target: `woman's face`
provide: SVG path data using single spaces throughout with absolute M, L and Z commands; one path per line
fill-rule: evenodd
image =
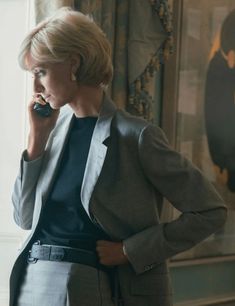
M 40 64 L 35 61 L 30 55 L 27 59 L 28 70 L 33 74 L 34 82 L 34 94 L 41 94 L 46 101 L 50 104 L 53 109 L 58 109 L 68 103 L 72 102 L 77 92 L 78 86 L 76 81 L 71 81 L 72 66 L 71 61 L 67 60 L 61 63 L 56 63 Z

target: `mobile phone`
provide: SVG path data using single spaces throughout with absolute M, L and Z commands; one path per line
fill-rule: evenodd
M 34 109 L 37 113 L 39 115 L 42 117 L 47 117 L 51 116 L 52 110 L 52 109 L 49 103 L 47 103 L 44 105 L 41 104 L 37 102 L 34 105 Z M 41 95 L 41 98 L 45 101 L 43 97 Z

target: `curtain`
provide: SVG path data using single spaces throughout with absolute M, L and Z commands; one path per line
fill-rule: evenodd
M 73 7 L 74 5 L 74 1 L 72 0 L 49 0 L 51 1 L 45 0 L 32 0 L 34 1 L 35 19 L 36 23 L 40 22 L 43 19 L 51 15 L 53 12 L 62 7 L 65 6 Z
M 135 115 L 140 116 L 150 121 L 154 119 L 153 107 L 153 103 L 159 103 L 160 95 L 155 96 L 155 73 L 161 74 L 161 66 L 172 51 L 173 45 L 172 36 L 171 15 L 167 0 L 80 0 L 55 0 L 51 1 L 43 0 L 34 0 L 35 4 L 36 20 L 39 21 L 61 6 L 70 6 L 81 12 L 90 16 L 103 30 L 106 34 L 112 46 L 113 53 L 114 74 L 113 81 L 109 89 L 112 98 L 119 108 L 123 108 Z

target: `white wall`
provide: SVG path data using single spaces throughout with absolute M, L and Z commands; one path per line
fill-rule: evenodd
M 1 40 L 0 45 L 0 145 L 1 143 L 0 152 L 0 306 L 8 306 L 8 283 L 10 271 L 19 247 L 26 234 L 25 231 L 21 230 L 14 224 L 12 214 L 11 194 L 13 185 L 19 166 L 19 160 L 21 152 L 25 146 L 26 132 L 26 108 L 27 100 L 26 73 L 19 68 L 17 61 L 17 57 L 19 46 L 29 27 L 30 23 L 29 14 L 31 0 L 0 0 L 0 36 Z

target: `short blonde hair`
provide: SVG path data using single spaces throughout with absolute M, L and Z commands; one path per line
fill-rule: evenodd
M 67 7 L 63 7 L 57 11 L 54 15 L 46 19 L 37 25 L 26 37 L 21 45 L 18 61 L 22 69 L 27 70 L 27 58 L 29 54 L 40 64 L 47 63 L 56 63 L 64 61 L 74 54 L 79 54 L 81 61 L 80 66 L 76 74 L 77 81 L 82 84 L 94 86 L 103 85 L 108 85 L 111 81 L 113 73 L 111 54 L 111 48 L 110 44 L 102 30 L 88 17 L 79 12 L 73 10 Z

